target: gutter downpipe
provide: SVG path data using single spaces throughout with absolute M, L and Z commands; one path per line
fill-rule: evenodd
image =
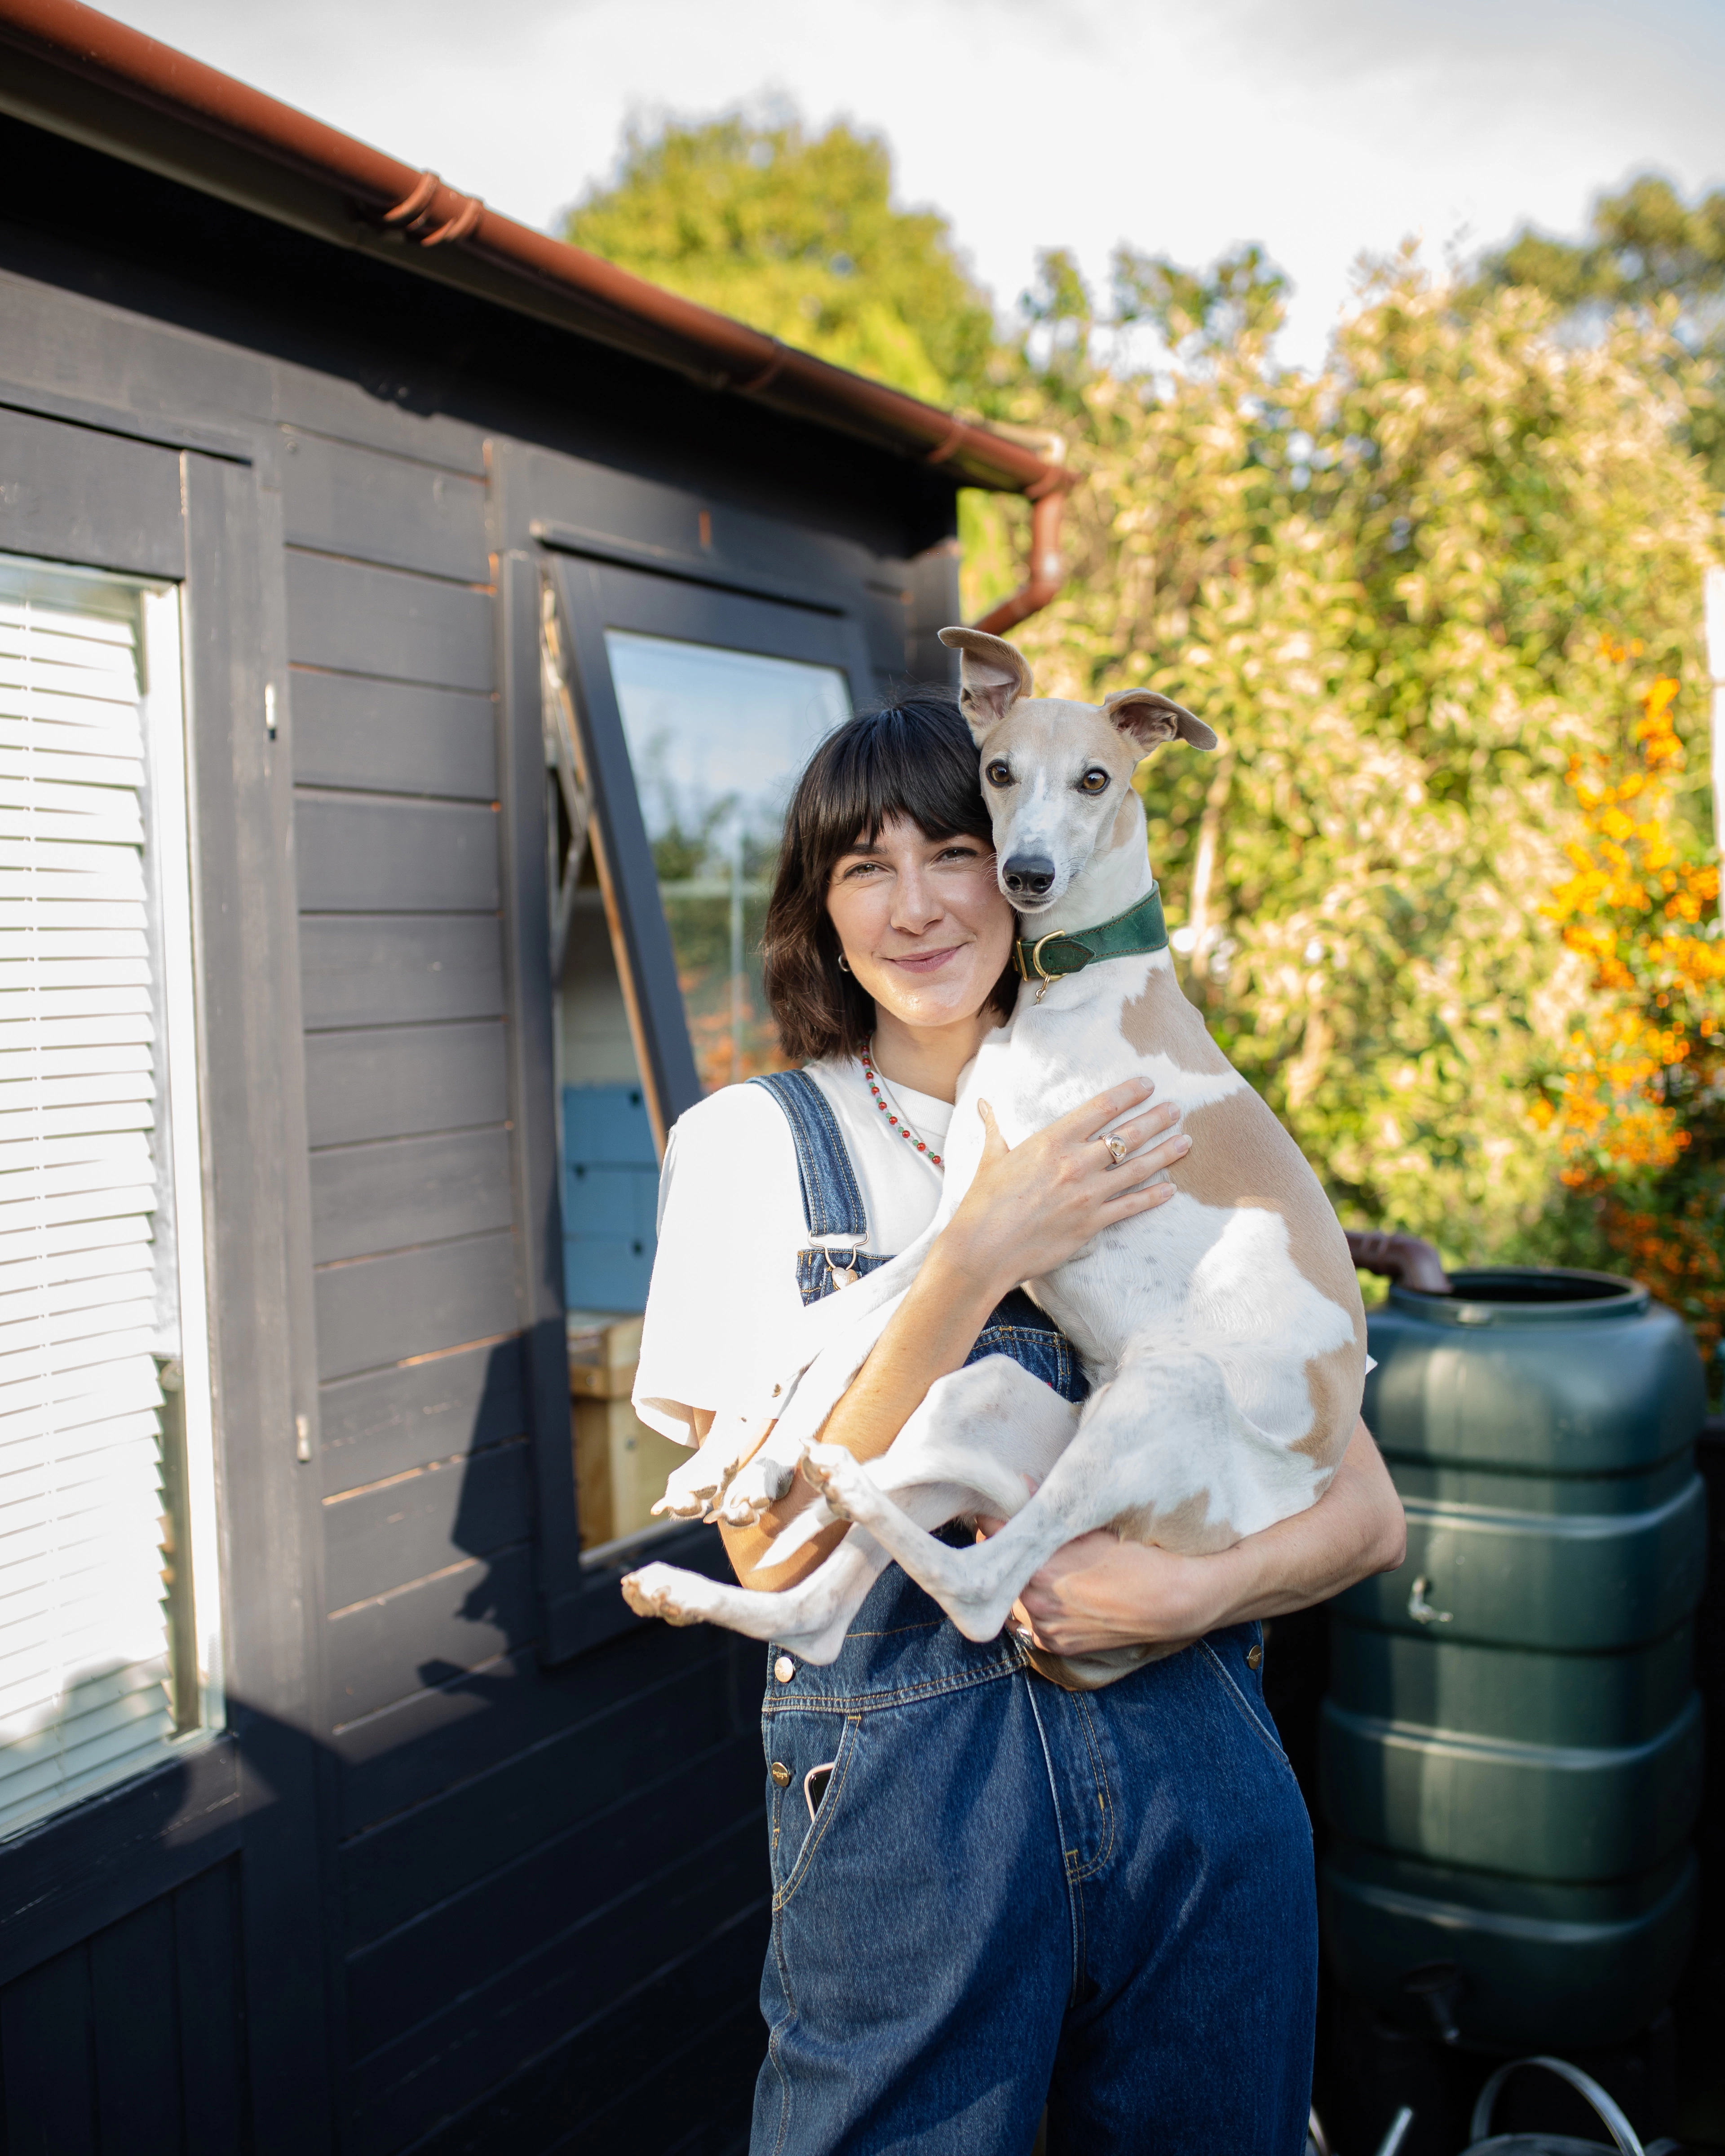
M 1064 563 L 1060 550 L 1060 534 L 1067 493 L 1074 481 L 1070 475 L 1061 471 L 1044 485 L 1025 490 L 1033 504 L 1028 577 L 1026 582 L 972 626 L 981 632 L 1002 636 L 1045 606 L 1057 594 L 1064 580 Z
M 1067 475 L 1008 438 L 820 360 L 646 281 L 595 255 L 518 223 L 444 183 L 435 173 L 408 166 L 74 0 L 0 0 L 0 37 L 188 124 L 342 191 L 375 223 L 419 247 L 459 246 L 586 300 L 619 323 L 649 324 L 684 348 L 671 361 L 711 389 L 728 391 L 880 440 L 932 465 L 949 463 L 973 483 L 1030 495 L 1041 514 L 1041 553 L 1051 556 Z M 1025 587 L 988 618 L 1021 620 L 1046 598 L 1027 598 L 1048 582 L 1039 557 Z

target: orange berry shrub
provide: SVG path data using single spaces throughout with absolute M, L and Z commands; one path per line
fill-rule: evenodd
M 1581 827 L 1566 847 L 1570 872 L 1543 910 L 1589 973 L 1592 1007 L 1569 1034 L 1561 1067 L 1548 1073 L 1532 1106 L 1533 1121 L 1559 1140 L 1562 1182 L 1593 1214 L 1609 1263 L 1640 1279 L 1689 1320 L 1706 1352 L 1716 1350 L 1725 1323 L 1725 938 L 1722 938 L 1718 868 L 1702 834 L 1681 814 L 1685 752 L 1674 721 L 1681 683 L 1661 675 L 1629 702 L 1639 711 L 1615 751 L 1573 757 L 1567 776 Z M 1605 667 L 1625 675 L 1640 649 L 1605 637 L 1599 654 Z

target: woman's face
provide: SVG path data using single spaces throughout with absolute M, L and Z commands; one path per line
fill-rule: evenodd
M 879 1007 L 911 1026 L 945 1026 L 978 1016 L 1008 961 L 1016 918 L 998 887 L 993 851 L 985 841 L 966 835 L 930 840 L 914 822 L 896 818 L 885 824 L 872 844 L 862 839 L 834 865 L 826 905 L 851 972 Z

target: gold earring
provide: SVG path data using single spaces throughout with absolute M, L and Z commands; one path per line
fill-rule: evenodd
M 840 971 L 849 973 L 850 970 L 846 958 L 842 951 L 839 955 L 838 963 Z

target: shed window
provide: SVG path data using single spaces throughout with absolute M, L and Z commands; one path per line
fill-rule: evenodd
M 8 1834 L 157 1763 L 214 1713 L 218 1656 L 203 1245 L 178 593 L 0 557 L 0 1834 Z
M 814 746 L 852 710 L 845 675 L 838 668 L 609 629 L 605 641 L 672 941 L 696 1061 L 706 1091 L 783 1065 L 762 991 L 761 947 L 765 911 L 791 788 Z

